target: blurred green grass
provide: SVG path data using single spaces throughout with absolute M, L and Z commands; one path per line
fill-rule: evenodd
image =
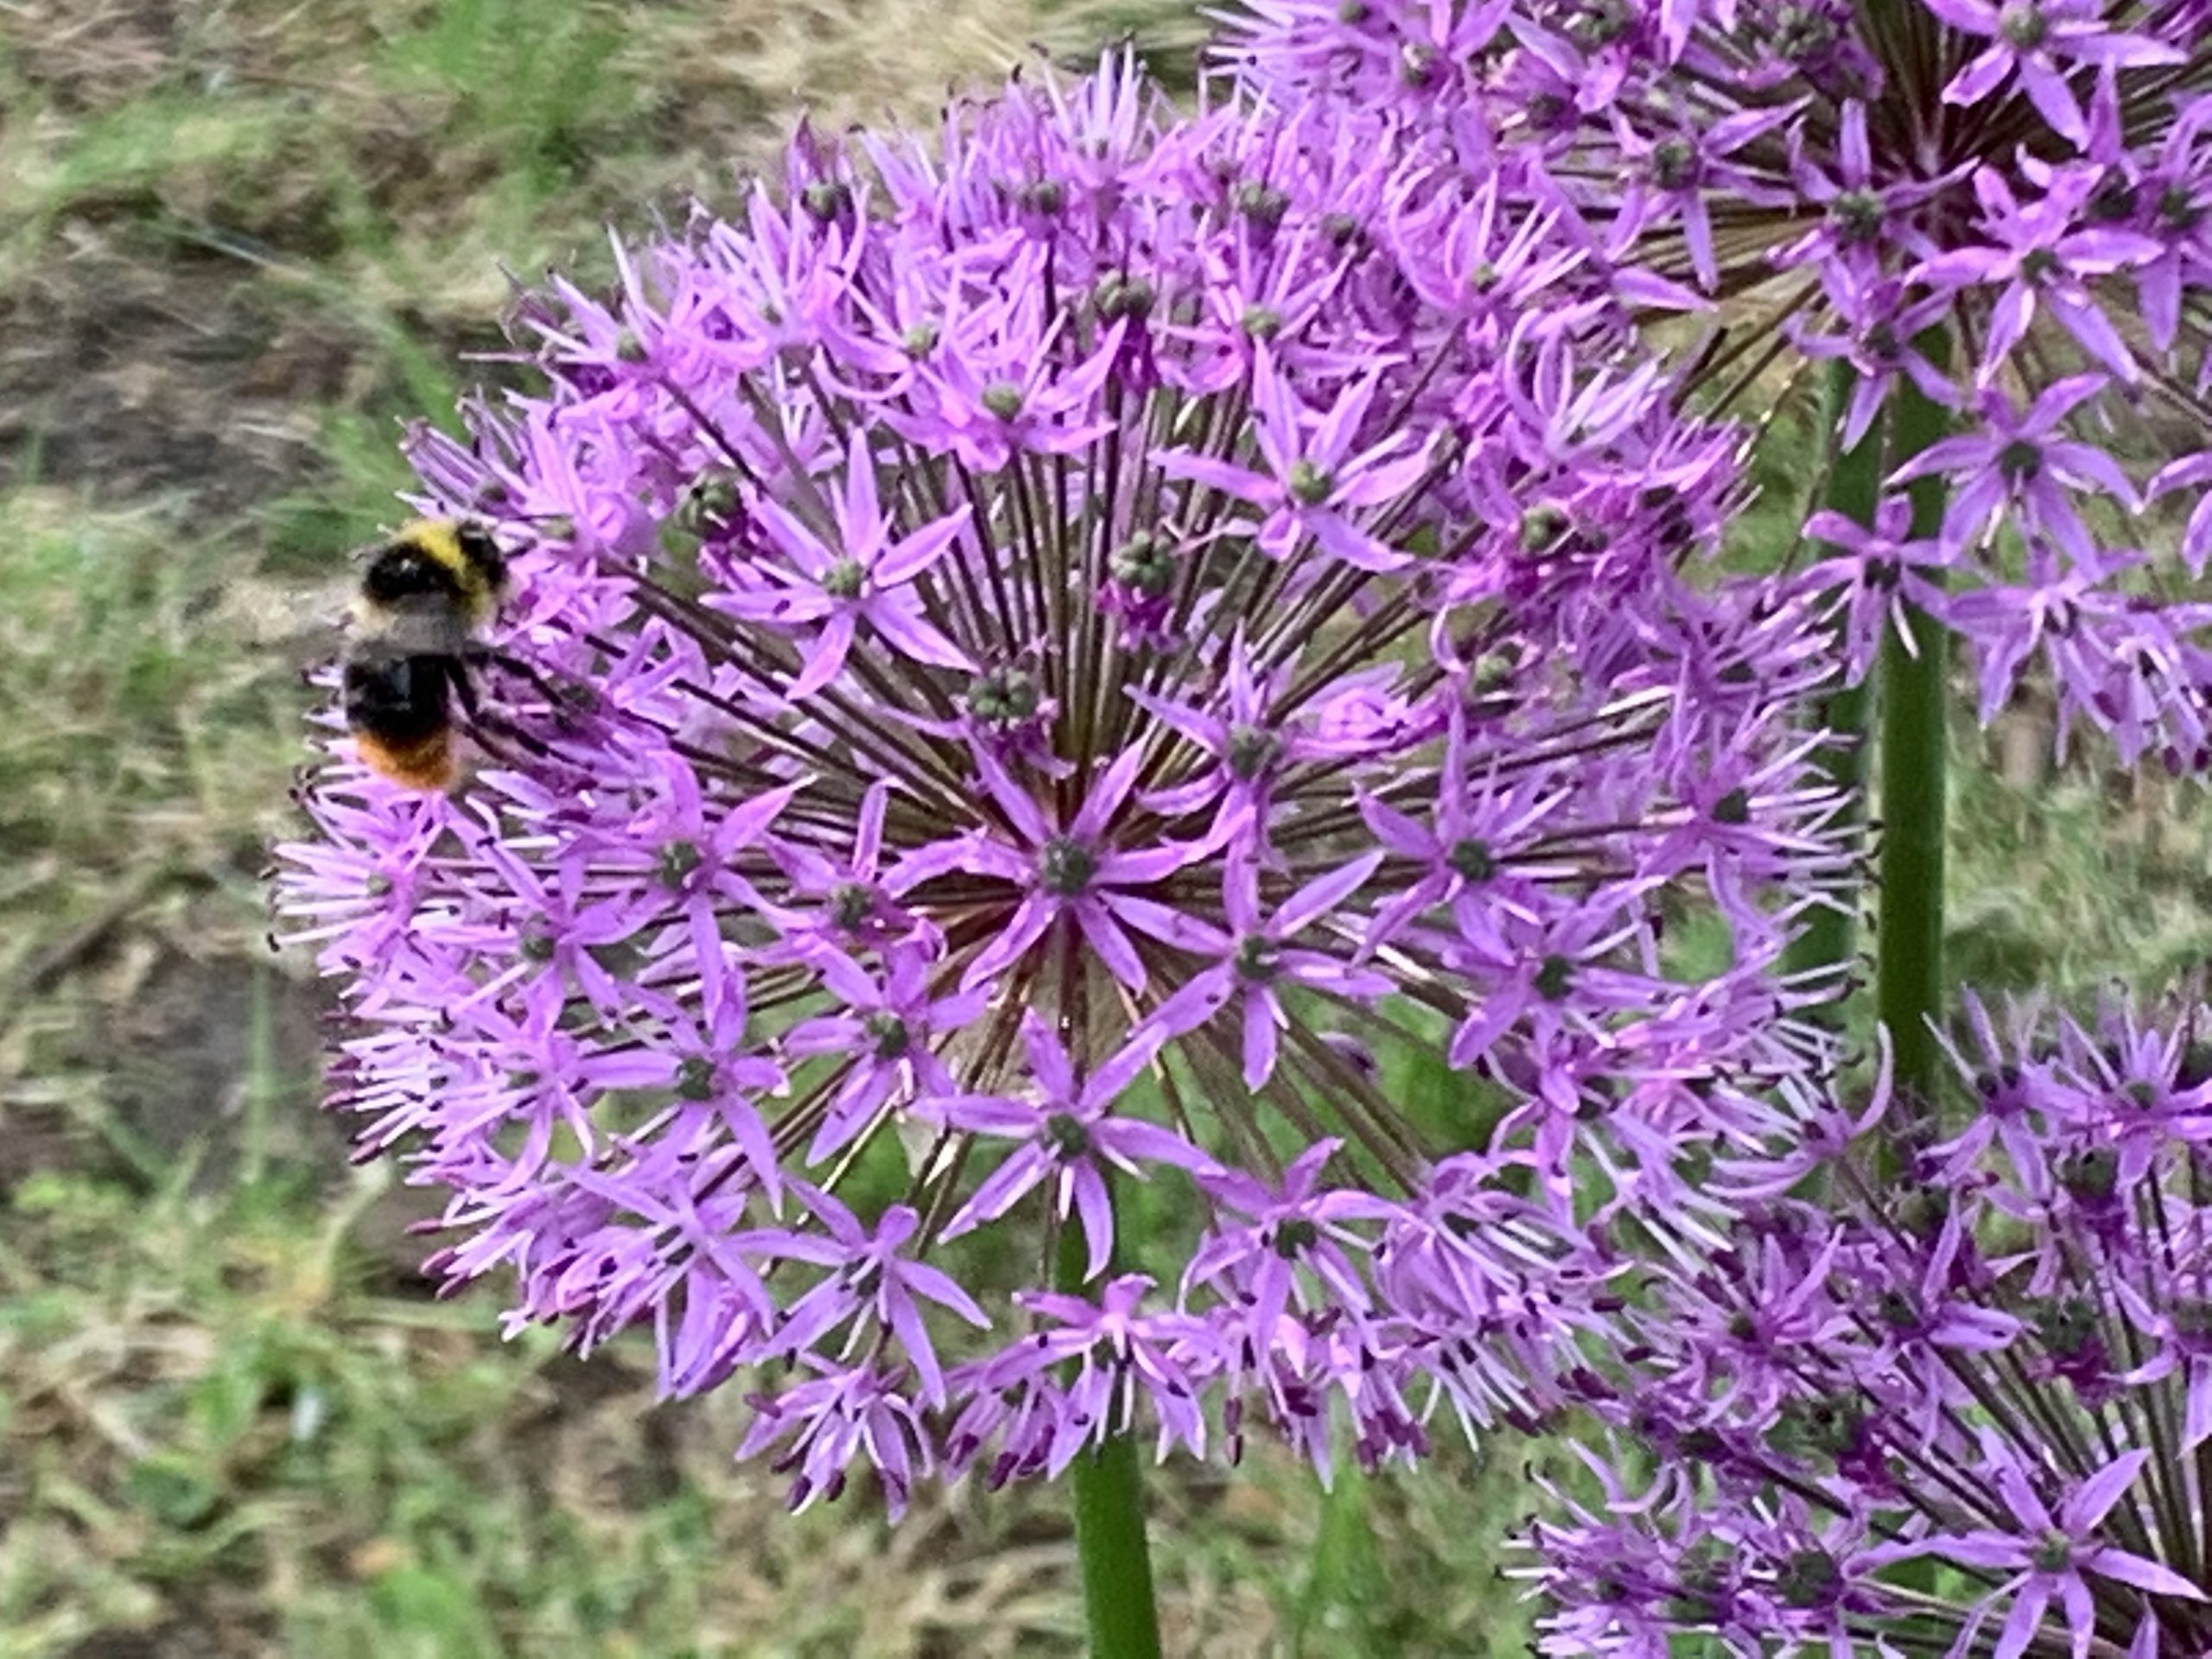
M 728 1402 L 652 1408 L 649 1357 L 631 1344 L 577 1366 L 535 1333 L 502 1345 L 488 1299 L 440 1306 L 411 1275 L 419 1198 L 343 1161 L 341 1135 L 313 1113 L 315 994 L 263 950 L 256 871 L 301 747 L 299 669 L 329 651 L 345 582 L 334 556 L 389 515 L 399 419 L 448 410 L 516 271 L 602 261 L 601 225 L 721 189 L 804 99 L 828 121 L 926 110 L 950 81 L 1009 63 L 1036 37 L 1075 57 L 1128 29 L 1185 77 L 1198 25 L 1170 0 L 862 0 L 817 4 L 524 5 L 521 0 L 249 0 L 188 9 L 121 0 L 31 0 L 0 17 L 0 1659 L 315 1656 L 1056 1654 L 1080 1646 L 1068 1532 L 1057 1493 L 952 1494 L 888 1529 L 860 1503 L 788 1520 L 775 1482 L 728 1461 L 737 1431 Z M 1344 1483 L 1333 1496 L 1261 1447 L 1239 1472 L 1179 1471 L 1153 1487 L 1171 1650 L 1230 1656 L 1516 1653 L 1526 1626 L 1493 1570 L 1522 1495 L 1517 1449 L 1446 1450 L 1426 1478 Z M 1961 970 L 1998 985 L 2160 976 L 2204 960 L 2212 878 L 2194 798 L 2031 764 L 2037 717 L 2024 708 L 1960 773 L 1954 937 Z M 1465 1114 L 1464 1084 L 1428 1058 L 1387 1056 L 1391 1085 L 1415 1116 Z M 1768 461 L 1774 520 L 1794 473 L 1787 422 Z
M 728 1460 L 739 1431 L 730 1402 L 653 1409 L 649 1353 L 629 1343 L 579 1365 L 537 1332 L 502 1344 L 489 1299 L 441 1306 L 413 1275 L 420 1198 L 344 1162 L 341 1133 L 314 1112 L 316 991 L 265 952 L 257 874 L 302 746 L 300 670 L 332 649 L 346 579 L 335 556 L 390 516 L 400 419 L 449 411 L 516 270 L 604 268 L 603 223 L 645 226 L 654 209 L 722 192 L 805 99 L 828 121 L 927 111 L 953 81 L 995 74 L 1038 40 L 1077 58 L 1134 28 L 1168 75 L 1188 77 L 1195 20 L 1165 3 L 875 0 L 814 5 L 525 6 L 518 0 L 247 0 L 211 8 L 54 0 L 0 10 L 0 886 L 12 925 L 0 938 L 0 1659 L 222 1656 L 1052 1654 L 1080 1649 L 1069 1529 L 1058 1492 L 952 1493 L 892 1529 L 862 1500 L 790 1519 L 778 1480 Z M 1154 1494 L 1172 1649 L 1230 1654 L 1467 1650 L 1449 1631 L 1501 1624 L 1486 1551 L 1464 1547 L 1465 1495 L 1491 1510 L 1518 1501 L 1514 1469 L 1454 1452 L 1434 1479 L 1323 1501 L 1304 1472 L 1260 1448 L 1241 1472 L 1181 1471 Z

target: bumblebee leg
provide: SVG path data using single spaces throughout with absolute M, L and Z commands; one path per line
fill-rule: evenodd
M 467 722 L 469 734 L 480 746 L 506 764 L 514 765 L 514 756 L 505 749 L 507 745 L 516 746 L 539 760 L 556 760 L 561 757 L 550 744 L 512 721 L 501 716 L 472 711 Z
M 446 678 L 449 693 L 463 715 L 471 722 L 478 721 L 480 715 L 480 702 L 473 680 L 464 664 L 450 664 L 448 669 Z
M 592 696 L 588 688 L 575 682 L 556 683 L 535 665 L 507 652 L 478 642 L 469 647 L 467 658 L 470 663 L 515 677 L 531 687 L 545 702 L 555 718 L 564 724 L 570 723 L 576 714 L 590 706 Z

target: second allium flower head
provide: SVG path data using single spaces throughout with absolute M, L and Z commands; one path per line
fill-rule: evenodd
M 1682 1153 L 1770 1128 L 1820 1045 L 1770 970 L 1797 912 L 1845 869 L 1789 712 L 1822 672 L 1815 616 L 1781 589 L 1688 580 L 1741 496 L 1737 435 L 1687 417 L 1627 324 L 1647 291 L 1562 203 L 1468 274 L 1486 201 L 1435 134 L 1336 106 L 1280 115 L 1234 104 L 1176 123 L 1124 62 L 954 111 L 939 142 L 794 143 L 781 186 L 619 256 L 620 287 L 602 298 L 557 281 L 515 313 L 538 388 L 470 411 L 471 442 L 421 436 L 424 505 L 498 524 L 518 582 L 505 645 L 574 698 L 509 687 L 506 715 L 542 747 L 450 800 L 394 794 L 336 755 L 302 792 L 315 833 L 288 850 L 283 901 L 346 996 L 341 1102 L 453 1197 L 446 1275 L 515 1274 L 518 1320 L 569 1320 L 581 1345 L 648 1325 L 671 1394 L 763 1367 L 751 1448 L 775 1448 L 804 1500 L 872 1462 L 894 1507 L 932 1466 L 1052 1471 L 1131 1413 L 1165 1445 L 1230 1446 L 1256 1412 L 1325 1465 L 1334 1407 L 1367 1459 L 1414 1454 L 1440 1407 L 1473 1424 L 1519 1408 L 1516 1355 L 1541 1366 L 1553 1319 L 1538 1281 L 1572 1268 L 1565 1173 L 1580 1157 L 1583 1205 L 1696 1210 L 1675 1173 Z M 1121 1274 L 1112 1183 L 1161 1175 L 1190 1188 L 1174 1284 Z M 1457 1118 L 1416 1122 L 1378 1072 L 1414 1033 L 1467 1077 Z M 1687 981 L 1662 957 L 1662 921 L 1691 895 L 1713 902 L 1730 934 L 1723 971 Z M 1032 1287 L 991 1298 L 940 1244 L 1006 1229 Z
M 2212 767 L 2212 617 L 2200 585 L 2212 543 L 2204 296 L 2212 282 L 2212 10 L 2200 0 L 1910 0 L 1856 6 L 1835 0 L 1244 0 L 1222 48 L 1241 73 L 1284 103 L 1341 96 L 1458 134 L 1492 187 L 1494 221 L 1508 226 L 1554 214 L 1561 194 L 1654 294 L 1700 295 L 1718 306 L 1726 333 L 1696 338 L 1725 398 L 1797 353 L 1840 369 L 1842 445 L 1883 442 L 1875 417 L 1909 395 L 1929 399 L 1957 431 L 1916 455 L 1889 454 L 1892 502 L 1870 529 L 1827 513 L 1809 527 L 1838 554 L 1812 576 L 1851 592 L 1847 654 L 1856 678 L 1908 601 L 1953 630 L 1975 658 L 1986 721 L 2005 707 L 2032 670 L 2056 690 L 2061 739 L 2078 726 L 2179 773 Z M 1945 489 L 1948 510 L 1908 536 L 1904 486 Z
M 1535 1558 L 1524 1570 L 1549 1603 L 1537 1641 L 1547 1655 L 1663 1656 L 1696 1641 L 1726 1654 L 2103 1653 L 2148 1659 L 2202 1655 L 2212 1636 L 2203 1483 L 2212 1433 L 2212 1215 L 2207 1212 L 2212 1082 L 2204 1005 L 2193 996 L 2148 1011 L 2112 1001 L 2090 1022 L 2018 1006 L 2003 1023 L 1968 996 L 1965 1040 L 1951 1055 L 1967 1108 L 1949 1138 L 1899 1117 L 1887 1093 L 1817 1116 L 1758 1156 L 1717 1160 L 1710 1185 L 1736 1217 L 1713 1239 L 1655 1229 L 1665 1249 L 1588 1303 L 1575 1370 L 1560 1379 L 1604 1436 L 1582 1453 L 1595 1486 L 1556 1500 L 1525 1541 Z

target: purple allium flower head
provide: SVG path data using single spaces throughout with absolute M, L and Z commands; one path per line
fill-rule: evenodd
M 483 679 L 485 766 L 452 798 L 396 791 L 333 749 L 302 792 L 313 830 L 286 852 L 281 904 L 340 983 L 352 1023 L 334 1077 L 369 1152 L 404 1147 L 416 1179 L 451 1190 L 446 1280 L 512 1274 L 518 1321 L 564 1321 L 581 1348 L 648 1326 L 671 1395 L 747 1376 L 757 1414 L 745 1443 L 793 1473 L 795 1502 L 831 1496 L 865 1463 L 894 1508 L 931 1471 L 1048 1472 L 1132 1418 L 1163 1448 L 1230 1449 L 1264 1423 L 1323 1463 L 1339 1421 L 1366 1461 L 1416 1457 L 1438 1408 L 1471 1426 L 1532 1420 L 1571 1313 L 1538 1282 L 1618 1272 L 1574 1239 L 1570 1160 L 1589 1152 L 1618 1211 L 1700 1208 L 1678 1166 L 1775 1127 L 1770 1089 L 1826 1052 L 1775 966 L 1799 916 L 1849 868 L 1793 711 L 1821 679 L 1825 600 L 1775 582 L 1717 583 L 1698 568 L 1744 499 L 1741 434 L 1692 416 L 1634 327 L 1633 307 L 1677 289 L 1631 279 L 1561 192 L 1545 219 L 1469 243 L 1451 233 L 1465 188 L 1437 135 L 1335 105 L 1282 115 L 1237 97 L 1179 122 L 1120 59 L 1092 75 L 955 108 L 939 137 L 801 138 L 736 212 L 619 249 L 607 292 L 560 281 L 516 308 L 524 383 L 467 410 L 467 440 L 416 435 L 421 506 L 488 521 L 509 553 L 516 591 Z M 1377 1065 L 1415 1030 L 1449 1053 L 1465 1108 L 1416 1124 Z M 1661 937 L 1667 907 L 1710 893 L 1733 940 L 1724 972 L 1683 981 Z M 1144 1182 L 1164 1217 L 1134 1265 L 1115 1196 Z M 1732 128 L 1710 143 L 1716 169 L 1761 138 Z
M 1725 1236 L 1694 1239 L 1667 1221 L 1654 1222 L 1655 1269 L 1581 1296 L 1580 1405 L 1606 1426 L 1606 1449 L 1590 1454 L 1605 1507 L 1560 1492 L 1524 1541 L 1536 1559 L 1524 1572 L 1552 1602 L 1540 1646 L 1556 1655 L 1658 1652 L 1693 1634 L 1718 1638 L 1726 1651 L 2200 1654 L 2212 1625 L 2202 1454 L 2212 1440 L 2212 1216 L 2206 1177 L 2212 1162 L 2212 1009 L 2191 999 L 2146 1014 L 2114 1004 L 2091 1022 L 2015 1009 L 2003 1023 L 1969 996 L 1965 1038 L 1949 1047 L 1959 1084 L 1958 1131 L 1943 1143 L 1885 1141 L 1885 1086 L 1866 1104 L 1809 1111 L 1797 1129 L 1716 1166 L 1713 1189 L 1732 1211 Z
M 2202 733 L 2212 696 L 2206 614 L 2176 578 L 2202 572 L 2212 539 L 2205 301 L 2212 270 L 2212 21 L 2202 0 L 1907 0 L 1876 10 L 1814 0 L 1238 0 L 1220 54 L 1248 83 L 1289 108 L 1316 97 L 1346 96 L 1441 136 L 1465 211 L 1427 296 L 1446 283 L 1519 299 L 1530 276 L 1648 316 L 1704 304 L 1719 313 L 1726 337 L 1672 328 L 1722 403 L 1829 359 L 1850 370 L 1835 436 L 1851 448 L 1904 387 L 1948 410 L 1959 435 L 1914 469 L 1990 510 L 1950 517 L 1932 570 L 1910 602 L 1960 633 L 1978 659 L 1987 714 L 2004 705 L 2031 666 L 2049 675 L 2069 730 L 2086 723 L 2133 762 L 2149 753 L 2177 771 L 2212 766 Z M 1862 603 L 1872 571 L 1828 558 L 1805 579 L 1844 601 L 1847 662 L 1862 673 L 1899 606 Z M 2008 651 L 2032 626 L 2020 613 L 2054 587 L 2074 593 L 2082 647 L 2072 654 Z M 1489 226 L 1532 226 L 1603 257 L 1541 264 Z M 2051 415 L 2033 448 L 2072 454 L 2031 489 L 2018 411 Z M 2019 539 L 2044 544 L 2037 580 L 2019 584 L 2013 552 Z M 2013 448 L 2012 479 L 1992 493 L 1984 449 Z

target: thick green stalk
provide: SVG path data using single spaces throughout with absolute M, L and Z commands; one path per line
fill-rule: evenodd
M 1903 1111 L 1895 1121 L 1900 1127 L 1934 1110 L 1942 1057 L 1935 1030 L 1945 1010 L 1948 988 L 1942 968 L 1948 730 L 1948 632 L 1915 607 L 1907 615 L 1916 649 L 1909 652 L 1893 630 L 1885 638 L 1880 664 L 1879 721 L 1881 842 L 1876 948 L 1876 1005 L 1895 1046 L 1895 1083 Z M 1902 377 L 1889 410 L 1889 461 L 1892 469 L 1924 450 L 1942 434 L 1943 411 Z M 1944 509 L 1941 480 L 1930 477 L 1910 485 L 1914 537 L 1934 536 Z M 1935 333 L 1916 342 L 1916 348 L 1940 363 L 1948 354 L 1948 341 Z
M 1077 1455 L 1071 1469 L 1077 1550 L 1081 1567 L 1091 1659 L 1160 1659 L 1161 1648 L 1146 1535 L 1137 1451 L 1127 1423 L 1122 1423 L 1100 1449 Z M 1081 1294 L 1087 1253 L 1082 1230 L 1071 1221 L 1060 1229 L 1055 1283 L 1064 1292 Z
M 1294 1609 L 1288 1649 L 1297 1654 L 1332 1640 L 1342 1651 L 1376 1652 L 1385 1647 L 1382 1615 L 1388 1602 L 1388 1584 L 1378 1559 L 1368 1494 L 1368 1480 L 1344 1435 L 1338 1436 L 1339 1457 L 1330 1487 L 1319 1496 L 1319 1523 L 1305 1582 Z
M 1846 825 L 1854 843 L 1865 811 L 1864 792 L 1867 772 L 1866 725 L 1870 684 L 1863 679 L 1858 685 L 1840 686 L 1822 701 L 1818 715 L 1822 726 L 1836 740 L 1816 754 L 1815 763 L 1831 784 L 1850 794 Z M 1879 494 L 1884 444 L 1879 423 L 1872 426 L 1853 448 L 1833 454 L 1821 505 L 1864 526 L 1872 524 Z M 1790 945 L 1784 965 L 1794 976 L 1835 969 L 1840 995 L 1857 945 L 1858 893 L 1854 891 L 1844 898 L 1848 908 L 1811 911 L 1802 931 Z M 1830 445 L 1837 443 L 1857 378 L 1849 363 L 1839 359 L 1830 367 L 1822 421 Z M 1831 1022 L 1840 1022 L 1840 1010 L 1830 1005 Z M 1838 624 L 1839 659 L 1843 624 Z M 1823 549 L 1830 556 L 1841 550 Z

